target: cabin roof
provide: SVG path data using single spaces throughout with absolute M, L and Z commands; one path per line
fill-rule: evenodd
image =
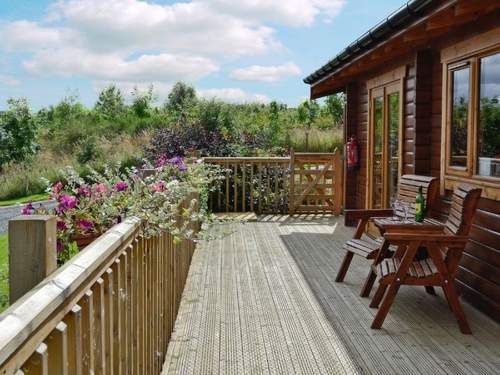
M 337 70 L 364 52 L 368 51 L 382 41 L 424 16 L 429 9 L 435 4 L 439 2 L 435 0 L 411 0 L 382 20 L 350 44 L 319 69 L 304 78 L 304 83 L 310 84 L 314 84 L 335 70 Z
M 410 0 L 383 20 L 374 26 L 350 44 L 324 65 L 306 77 L 303 81 L 307 84 L 314 84 L 334 71 L 339 69 L 351 61 L 356 57 L 369 50 L 392 35 L 408 26 L 425 15 L 427 10 L 440 1 L 432 0 Z
M 472 35 L 499 27 L 500 11 L 500 3 L 496 0 L 483 0 L 475 2 L 468 0 L 411 0 L 348 46 L 329 62 L 303 80 L 311 86 L 311 98 L 313 99 L 344 90 L 348 83 L 356 81 L 359 77 L 376 71 L 399 60 L 409 59 L 418 49 L 430 49 L 439 50 L 451 43 L 457 43 L 466 35 Z

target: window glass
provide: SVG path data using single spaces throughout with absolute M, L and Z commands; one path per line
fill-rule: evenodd
M 463 68 L 451 71 L 452 97 L 452 101 L 451 105 L 452 109 L 451 118 L 450 141 L 450 165 L 458 167 L 467 167 L 467 149 L 468 129 L 467 125 L 468 121 L 469 87 L 469 73 L 470 69 L 468 66 Z
M 482 58 L 480 62 L 479 108 L 479 113 L 477 139 L 477 173 L 482 176 L 500 177 L 500 107 L 499 103 L 500 91 L 500 53 Z
M 372 208 L 381 208 L 382 206 L 383 171 L 382 167 L 383 149 L 383 130 L 384 124 L 383 113 L 384 101 L 383 97 L 377 97 L 373 99 L 374 111 L 373 115 L 374 117 L 374 137 L 373 141 L 374 146 L 373 165 L 373 195 Z

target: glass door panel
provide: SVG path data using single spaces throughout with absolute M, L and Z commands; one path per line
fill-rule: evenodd
M 384 96 L 373 98 L 373 151 L 372 190 L 372 208 L 382 208 L 383 202 L 383 161 L 384 157 L 383 153 L 384 137 Z
M 369 159 L 370 176 L 369 187 L 369 198 L 368 202 L 370 208 L 385 208 L 390 206 L 392 201 L 396 198 L 401 163 L 400 156 L 401 100 L 400 83 L 394 83 L 386 86 L 374 89 L 370 93 L 371 114 L 370 129 L 371 145 Z
M 396 199 L 399 174 L 399 139 L 400 117 L 400 103 L 399 92 L 395 92 L 387 95 L 388 101 L 388 175 L 388 190 L 387 194 L 389 203 L 392 203 Z

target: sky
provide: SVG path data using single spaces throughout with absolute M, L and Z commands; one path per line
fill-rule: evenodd
M 93 106 L 100 90 L 112 83 L 117 85 L 128 99 L 134 86 L 142 90 L 153 84 L 159 104 L 164 101 L 174 82 L 182 81 L 192 84 L 200 96 L 234 102 L 268 102 L 273 100 L 295 106 L 308 97 L 309 89 L 302 79 L 325 63 L 346 46 L 406 2 L 402 0 L 188 0 L 180 1 L 134 0 L 0 0 L 0 109 L 5 108 L 8 97 L 27 97 L 34 110 L 53 104 L 68 96 L 75 96 L 88 107 Z

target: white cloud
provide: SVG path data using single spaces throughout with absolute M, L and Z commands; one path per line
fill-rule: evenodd
M 47 16 L 39 22 L 21 20 L 10 22 L 0 22 L 0 50 L 28 53 L 22 65 L 28 73 L 40 76 L 86 77 L 97 86 L 109 81 L 125 87 L 154 83 L 164 91 L 170 88 L 173 82 L 180 80 L 194 82 L 220 70 L 223 63 L 247 56 L 271 53 L 284 48 L 277 39 L 274 26 L 281 25 L 299 27 L 312 25 L 318 18 L 329 19 L 337 15 L 345 0 L 178 0 L 171 4 L 159 4 L 151 0 L 57 0 L 49 6 Z M 293 63 L 274 66 L 255 65 L 231 72 L 233 79 L 253 81 L 275 82 L 289 75 L 297 75 L 301 70 Z M 257 94 L 252 94 L 236 88 L 204 90 L 201 95 L 239 102 L 249 101 L 268 102 L 270 98 Z M 1 82 L 17 83 L 4 78 Z
M 44 27 L 35 22 L 20 20 L 0 25 L 0 39 L 2 42 L 1 48 L 11 51 L 37 51 L 63 45 L 74 45 L 79 43 L 79 35 L 77 31 L 71 29 L 56 27 Z
M 172 52 L 191 52 L 195 51 L 199 54 L 216 54 L 226 56 L 236 56 L 260 54 L 279 44 L 273 37 L 274 29 L 224 12 L 216 11 L 208 2 L 194 1 L 187 3 L 178 2 L 171 5 L 161 5 L 135 0 L 64 0 L 53 5 L 51 19 L 59 18 L 67 25 L 80 31 L 86 40 L 89 49 L 108 50 L 155 49 L 167 49 Z
M 6 75 L 0 75 L 0 83 L 1 85 L 12 86 L 18 86 L 22 83 L 20 81 L 13 77 Z
M 28 72 L 37 75 L 82 76 L 90 77 L 94 79 L 106 80 L 140 82 L 185 80 L 190 81 L 197 80 L 219 69 L 218 65 L 209 59 L 202 57 L 177 56 L 164 53 L 156 55 L 142 55 L 134 59 L 128 60 L 117 54 L 100 54 L 81 49 L 68 47 L 55 50 L 37 52 L 31 60 L 25 61 L 23 65 Z
M 346 0 L 289 0 L 285 1 L 267 0 L 209 0 L 219 11 L 233 14 L 237 16 L 258 21 L 270 21 L 279 24 L 291 26 L 308 26 L 312 25 L 318 15 L 322 15 L 327 21 L 339 14 Z
M 216 99 L 228 102 L 235 103 L 269 103 L 270 99 L 266 96 L 261 94 L 256 94 L 245 92 L 244 90 L 237 88 L 221 88 L 219 89 L 213 89 L 197 90 L 197 94 L 202 97 L 208 99 Z
M 289 62 L 285 64 L 274 66 L 267 66 L 253 65 L 246 68 L 235 69 L 235 70 L 231 72 L 230 77 L 237 80 L 244 81 L 276 82 L 287 76 L 292 76 L 299 75 L 301 72 L 300 68 L 293 62 Z

